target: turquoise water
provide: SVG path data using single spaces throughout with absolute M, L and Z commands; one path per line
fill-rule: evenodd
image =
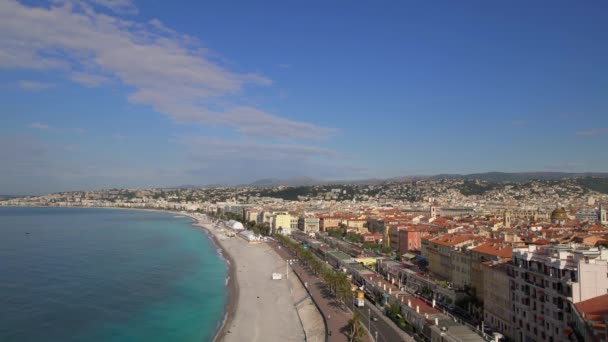
M 121 210 L 70 208 L 18 208 L 0 207 L 0 341 L 207 341 L 212 339 L 224 316 L 226 266 L 204 231 L 192 226 L 190 218 L 176 218 L 170 214 Z

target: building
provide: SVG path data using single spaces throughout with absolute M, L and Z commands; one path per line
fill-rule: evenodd
M 507 271 L 508 265 L 503 263 L 487 262 L 482 263 L 482 269 L 484 285 L 484 298 L 488 299 L 484 303 L 483 321 L 495 331 L 499 332 L 505 336 L 512 337 L 511 328 L 511 309 L 510 286 L 510 278 Z
M 608 324 L 608 293 L 600 296 L 596 297 L 571 305 L 574 318 L 573 330 L 579 340 L 586 341 L 608 341 L 608 333 L 607 328 Z
M 490 243 L 484 243 L 471 249 L 471 287 L 474 289 L 476 298 L 482 302 L 484 302 L 484 278 L 482 266 L 484 262 L 490 261 L 491 262 L 502 263 L 510 261 L 512 253 L 512 247 L 506 244 L 489 242 Z
M 583 222 L 596 223 L 599 219 L 599 212 L 594 209 L 582 209 L 584 210 L 579 210 L 575 215 L 576 220 Z
M 430 272 L 436 276 L 448 281 L 451 281 L 453 264 L 451 259 L 452 257 L 451 253 L 464 247 L 470 246 L 476 243 L 476 238 L 471 235 L 446 234 L 435 238 L 427 237 L 421 238 L 421 253 L 428 261 Z
M 562 207 L 563 208 L 556 208 L 551 214 L 551 221 L 553 224 L 560 225 L 564 225 L 569 218 L 568 217 L 566 210 Z
M 338 228 L 343 219 L 340 218 L 327 215 L 324 215 L 319 217 L 319 221 L 320 231 L 326 232 L 325 231 Z
M 291 233 L 291 215 L 288 213 L 278 213 L 273 216 L 272 223 L 271 228 L 272 226 L 272 231 L 276 233 L 281 233 L 284 235 L 290 235 Z
M 319 232 L 320 226 L 318 217 L 310 216 L 300 216 L 298 220 L 298 229 L 306 233 L 315 233 Z
M 452 284 L 455 289 L 463 289 L 467 288 L 471 286 L 471 256 L 470 251 L 465 248 L 461 249 L 455 250 L 451 252 L 452 258 L 452 279 L 451 277 Z
M 407 227 L 398 231 L 398 248 L 397 250 L 399 254 L 403 254 L 412 251 L 420 251 L 422 238 L 430 235 L 430 231 L 428 228 L 420 227 Z
M 605 294 L 608 290 L 608 250 L 599 248 L 579 247 L 575 245 L 548 245 L 542 246 L 530 245 L 524 248 L 514 248 L 512 258 L 508 271 L 509 276 L 512 302 L 512 317 L 511 321 L 513 328 L 512 336 L 515 341 L 544 341 L 553 342 L 565 340 L 572 332 L 571 326 L 575 319 L 571 305 Z
M 299 222 L 299 217 L 294 215 L 291 215 L 290 223 L 290 227 L 291 231 L 295 231 L 296 230 L 300 228 L 298 228 Z
M 605 208 L 600 204 L 599 209 L 599 218 L 600 224 L 604 225 L 608 225 L 608 218 L 607 213 Z

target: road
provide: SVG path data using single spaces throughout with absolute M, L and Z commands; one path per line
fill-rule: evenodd
M 319 278 L 315 276 L 307 269 L 298 263 L 293 263 L 291 266 L 291 276 L 295 276 L 292 271 L 298 275 L 302 282 L 307 284 L 308 290 L 324 318 L 327 325 L 328 335 L 328 342 L 348 342 L 348 338 L 347 334 L 348 328 L 348 322 L 352 317 L 352 312 L 329 293 L 323 281 Z M 267 242 L 284 260 L 296 258 L 291 251 L 280 246 L 275 242 Z M 364 341 L 369 342 L 369 337 L 365 336 Z
M 355 310 L 360 313 L 362 322 L 375 339 L 377 334 L 377 342 L 408 341 L 415 342 L 414 338 L 407 334 L 392 322 L 388 317 L 383 314 L 382 310 L 376 307 L 366 299 L 365 306 L 360 308 L 355 306 Z M 349 303 L 352 310 L 352 299 Z M 374 322 L 373 318 L 377 318 Z
M 370 330 L 371 336 L 375 339 L 377 335 L 377 342 L 410 341 L 415 341 L 414 338 L 407 334 L 388 318 L 383 314 L 382 310 L 376 307 L 370 302 L 366 300 L 364 308 L 353 307 L 353 300 L 347 301 L 347 307 L 343 308 L 338 305 L 334 298 L 327 295 L 327 291 L 322 280 L 315 276 L 307 269 L 298 264 L 292 264 L 292 270 L 297 273 L 302 281 L 308 283 L 308 288 L 313 298 L 317 304 L 328 325 L 328 330 L 333 332 L 328 341 L 346 341 L 348 340 L 344 330 L 348 325 L 348 320 L 352 318 L 352 310 L 353 308 L 360 313 L 362 322 L 366 329 Z M 287 259 L 295 258 L 291 251 L 279 247 L 276 242 L 268 242 L 282 258 Z M 371 312 L 371 317 L 377 318 L 377 320 L 369 319 Z M 328 316 L 332 316 L 328 321 Z

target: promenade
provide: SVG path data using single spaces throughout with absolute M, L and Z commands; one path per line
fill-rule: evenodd
M 299 263 L 293 263 L 290 268 L 291 276 L 298 276 L 302 282 L 306 283 L 309 292 L 318 307 L 326 322 L 329 342 L 348 342 L 348 338 L 347 334 L 349 329 L 348 322 L 352 317 L 352 313 L 347 306 L 345 306 L 329 293 L 328 289 L 322 280 L 314 275 L 311 271 L 304 267 Z M 291 251 L 280 246 L 275 242 L 267 242 L 284 260 L 295 258 Z M 369 336 L 365 335 L 363 341 L 370 341 Z M 291 273 L 293 270 L 296 274 Z M 362 324 L 366 323 L 362 320 Z

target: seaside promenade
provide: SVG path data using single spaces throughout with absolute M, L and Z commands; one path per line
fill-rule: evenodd
M 227 308 L 228 319 L 215 340 L 231 342 L 251 341 L 255 342 L 278 341 L 303 341 L 320 342 L 324 340 L 325 332 L 323 320 L 315 306 L 310 300 L 303 286 L 297 279 L 281 280 L 272 280 L 272 273 L 285 273 L 285 263 L 270 246 L 264 243 L 250 243 L 239 237 L 226 237 L 226 230 L 218 228 L 211 223 L 200 221 L 194 225 L 205 228 L 220 246 L 225 254 L 230 265 L 229 296 L 232 296 Z
M 340 304 L 337 299 L 330 295 L 323 281 L 314 275 L 299 263 L 293 263 L 290 268 L 303 282 L 307 283 L 308 290 L 320 310 L 327 325 L 328 335 L 328 341 L 333 342 L 348 342 L 348 322 L 352 317 L 353 313 L 346 307 Z M 267 242 L 284 260 L 295 258 L 290 252 L 275 242 Z M 369 335 L 365 335 L 363 341 L 370 341 Z

